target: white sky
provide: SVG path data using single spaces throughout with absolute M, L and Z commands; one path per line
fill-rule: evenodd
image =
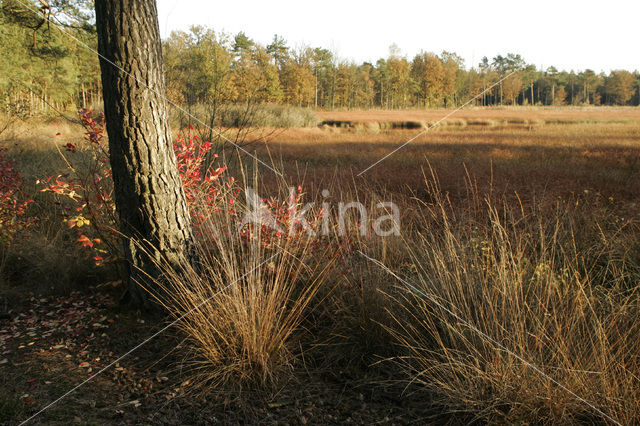
M 640 70 L 640 49 L 638 43 L 640 31 L 640 2 L 636 0 L 545 0 L 531 1 L 511 0 L 447 1 L 367 0 L 328 0 L 320 1 L 290 0 L 252 1 L 234 0 L 219 1 L 205 0 L 158 0 L 160 31 L 164 39 L 173 30 L 186 30 L 192 25 L 203 25 L 232 34 L 243 31 L 251 38 L 264 45 L 268 44 L 276 33 L 285 39 L 290 47 L 305 45 L 328 48 L 342 58 L 373 62 L 388 55 L 390 45 L 395 42 L 410 59 L 421 50 L 439 53 L 443 50 L 454 51 L 464 58 L 466 66 L 477 65 L 483 56 L 491 57 L 512 52 L 521 54 L 527 62 L 545 68 L 551 65 L 567 70 L 593 69 L 598 72 L 614 69 Z

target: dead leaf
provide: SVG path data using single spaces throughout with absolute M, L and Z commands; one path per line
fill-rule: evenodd
M 274 403 L 269 403 L 268 406 L 270 408 L 278 408 L 282 407 L 286 405 L 286 403 L 282 402 L 272 402 Z

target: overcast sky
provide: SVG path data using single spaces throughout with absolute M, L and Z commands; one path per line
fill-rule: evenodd
M 277 33 L 293 47 L 304 45 L 328 48 L 342 58 L 373 62 L 388 55 L 390 45 L 395 43 L 410 59 L 421 50 L 439 53 L 443 50 L 454 51 L 464 58 L 467 67 L 477 64 L 483 56 L 492 57 L 511 52 L 521 54 L 527 62 L 543 68 L 553 65 L 560 69 L 571 70 L 593 69 L 597 71 L 615 69 L 640 70 L 640 2 L 636 0 L 579 1 L 571 0 L 540 0 L 536 1 L 502 0 L 469 1 L 345 0 L 306 1 L 302 0 L 241 1 L 188 0 L 158 0 L 159 20 L 162 37 L 166 38 L 172 30 L 186 30 L 192 25 L 202 25 L 232 34 L 243 31 L 251 38 L 266 46 Z

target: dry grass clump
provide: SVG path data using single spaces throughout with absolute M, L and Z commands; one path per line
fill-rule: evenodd
M 190 353 L 184 364 L 190 375 L 193 388 L 204 392 L 217 391 L 238 391 L 257 388 L 268 390 L 289 377 L 297 358 L 301 355 L 300 340 L 306 333 L 302 325 L 305 318 L 315 307 L 320 289 L 335 258 L 335 253 L 313 236 L 303 232 L 276 237 L 273 231 L 249 225 L 239 229 L 238 218 L 250 210 L 241 199 L 234 199 L 233 208 L 239 215 L 233 214 L 226 208 L 212 214 L 205 227 L 200 229 L 197 244 L 199 264 L 186 271 L 167 271 L 167 279 L 160 294 L 154 294 L 175 318 L 184 318 L 176 325 L 183 331 Z M 234 193 L 228 192 L 220 205 L 229 205 Z
M 230 214 L 228 208 L 213 214 L 204 229 L 200 229 L 197 247 L 201 264 L 186 271 L 167 270 L 167 278 L 156 297 L 175 318 L 183 318 L 177 325 L 185 337 L 190 353 L 183 366 L 188 371 L 193 389 L 205 392 L 215 391 L 270 390 L 290 378 L 298 359 L 302 355 L 319 358 L 326 368 L 333 368 L 325 363 L 353 363 L 347 357 L 357 357 L 357 363 L 389 343 L 389 336 L 376 321 L 388 317 L 383 308 L 389 304 L 377 287 L 364 281 L 381 273 L 369 274 L 370 270 L 357 253 L 359 248 L 395 265 L 406 259 L 406 250 L 401 250 L 399 237 L 378 238 L 371 231 L 365 236 L 361 235 L 360 216 L 352 209 L 345 219 L 347 234 L 340 234 L 339 221 L 331 219 L 326 225 L 316 220 L 327 199 L 318 190 L 299 199 L 298 208 L 310 201 L 316 203 L 305 215 L 317 235 L 307 234 L 300 228 L 293 234 L 275 238 L 273 232 L 264 228 L 246 227 L 238 229 L 238 218 L 253 209 L 241 199 L 234 199 L 233 207 L 239 214 Z M 337 200 L 358 200 L 357 196 L 349 187 L 324 189 L 331 193 L 330 217 L 336 214 Z M 361 200 L 374 219 L 389 213 L 376 207 L 381 196 L 372 195 L 371 199 Z M 288 185 L 279 180 L 275 199 L 286 200 Z M 221 205 L 228 205 L 232 192 L 225 194 Z M 256 180 L 249 186 L 256 188 L 263 186 Z M 329 228 L 328 235 L 322 230 L 325 225 Z M 260 195 L 267 195 L 261 188 Z M 316 357 L 318 349 L 323 353 Z M 368 365 L 373 358 L 365 360 Z
M 638 258 L 637 226 L 627 223 L 621 224 L 609 217 L 585 216 L 575 204 L 557 205 L 554 209 L 510 207 L 496 200 L 479 200 L 476 193 L 467 209 L 454 209 L 435 185 L 431 185 L 432 202 L 425 205 L 425 227 L 416 239 L 407 243 L 412 247 L 413 263 L 398 284 L 400 309 L 394 312 L 395 324 L 389 329 L 404 352 L 393 359 L 409 376 L 409 383 L 428 392 L 440 412 L 467 414 L 469 419 L 497 422 L 551 423 L 608 422 L 612 418 L 623 424 L 637 424 L 640 420 L 640 266 Z
M 171 283 L 169 310 L 177 317 L 187 314 L 179 324 L 186 337 L 191 353 L 186 369 L 191 369 L 192 383 L 196 388 L 212 390 L 227 389 L 229 385 L 238 389 L 255 386 L 266 387 L 276 384 L 290 371 L 296 358 L 299 354 L 295 345 L 298 329 L 321 282 L 317 277 L 305 282 L 302 276 L 308 273 L 300 260 L 285 252 L 262 251 L 255 247 L 242 249 L 238 252 L 229 252 L 226 257 L 208 260 L 199 271 L 190 271 L 187 277 L 174 277 Z

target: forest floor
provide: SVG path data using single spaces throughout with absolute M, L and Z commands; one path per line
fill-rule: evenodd
M 186 351 L 175 331 L 169 330 L 149 342 L 34 418 L 30 424 L 285 424 L 408 424 L 431 414 L 421 397 L 403 395 L 402 388 L 383 379 L 382 372 L 373 373 L 362 366 L 333 370 L 300 364 L 295 376 L 276 390 L 269 391 L 249 390 L 240 393 L 212 392 L 206 396 L 191 393 L 189 374 L 182 371 L 180 362 Z M 116 303 L 118 292 L 104 287 L 74 291 L 64 296 L 28 295 L 13 302 L 21 308 L 11 311 L 10 317 L 0 321 L 0 418 L 0 424 L 18 424 L 114 362 L 117 358 L 145 340 L 161 327 L 164 319 L 131 311 L 122 311 Z

